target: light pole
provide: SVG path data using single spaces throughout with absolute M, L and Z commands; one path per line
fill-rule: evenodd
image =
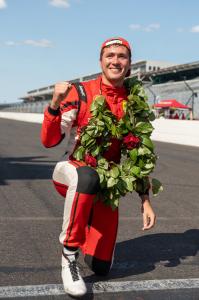
M 194 120 L 194 101 L 195 97 L 199 96 L 198 95 L 186 81 L 186 76 L 184 76 L 183 79 L 185 84 L 192 93 L 186 104 L 187 105 L 191 99 L 192 113 L 192 117 Z

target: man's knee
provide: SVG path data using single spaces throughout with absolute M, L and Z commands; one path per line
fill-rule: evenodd
M 91 194 L 95 194 L 99 191 L 100 187 L 100 180 L 98 174 L 95 170 L 90 167 L 86 166 L 81 167 L 77 168 L 78 178 L 77 192 L 82 193 Z

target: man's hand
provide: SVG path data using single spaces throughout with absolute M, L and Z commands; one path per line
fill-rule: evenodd
M 149 198 L 142 200 L 142 206 L 143 222 L 143 226 L 142 230 L 148 230 L 152 228 L 155 224 L 156 218 L 156 216 L 154 212 L 150 203 L 150 202 Z
M 56 83 L 55 86 L 52 101 L 51 99 L 50 107 L 55 110 L 59 108 L 61 101 L 66 97 L 68 93 L 71 88 L 72 85 L 68 82 L 58 82 L 60 83 Z

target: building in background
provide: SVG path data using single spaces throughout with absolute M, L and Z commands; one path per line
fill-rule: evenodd
M 150 61 L 142 60 L 131 64 L 131 76 L 136 77 L 143 82 L 149 100 L 149 104 L 152 106 L 163 100 L 175 99 L 190 107 L 193 114 L 191 118 L 199 120 L 199 61 L 190 63 L 175 65 L 176 64 L 160 61 Z M 9 111 L 38 112 L 42 112 L 51 98 L 54 90 L 54 85 L 48 86 L 29 91 L 23 96 L 19 98 L 24 101 L 23 102 L 14 106 L 10 104 L 10 107 L 1 107 L 1 109 Z M 86 81 L 98 77 L 101 73 L 96 73 L 67 81 L 73 82 Z
M 191 63 L 183 64 L 173 66 L 156 71 L 143 73 L 140 78 L 145 84 L 145 89 L 147 93 L 150 105 L 156 104 L 162 100 L 175 99 L 185 105 L 188 105 L 191 109 L 191 118 L 195 119 L 199 119 L 199 61 Z

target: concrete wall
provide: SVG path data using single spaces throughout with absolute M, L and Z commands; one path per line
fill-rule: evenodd
M 199 121 L 178 120 L 162 119 L 157 119 L 152 122 L 154 129 L 152 136 L 152 139 L 157 141 L 173 143 L 186 145 L 195 146 L 199 147 Z M 0 118 L 19 120 L 27 122 L 42 123 L 43 118 L 43 114 L 33 113 L 24 113 L 4 112 L 0 112 Z
M 195 146 L 199 146 L 199 121 L 181 120 L 159 119 L 154 120 L 152 123 L 155 129 L 154 130 L 152 134 L 152 139 L 155 140 L 165 142 L 180 144 L 185 145 Z

